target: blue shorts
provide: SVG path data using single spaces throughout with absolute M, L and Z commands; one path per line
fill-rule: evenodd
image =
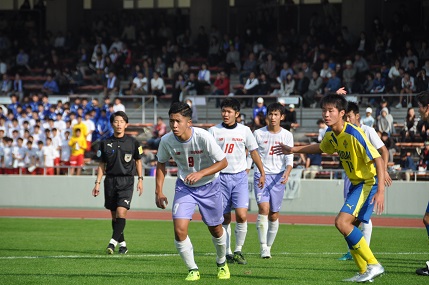
M 371 200 L 377 191 L 378 181 L 376 177 L 374 183 L 367 183 L 363 182 L 356 185 L 351 185 L 344 204 L 340 211 L 346 213 L 350 214 L 356 217 L 360 222 L 368 223 L 371 217 L 374 208 L 374 204 L 375 203 L 371 204 Z
M 426 213 L 429 213 L 429 201 L 428 203 L 428 207 L 427 205 Z
M 247 209 L 249 204 L 248 176 L 246 170 L 238 173 L 232 174 L 224 173 L 220 173 L 220 178 L 221 190 L 223 198 L 223 213 L 230 213 L 232 207 L 235 209 L 239 208 L 243 208 Z
M 269 202 L 270 206 L 270 211 L 274 213 L 279 212 L 281 207 L 285 191 L 286 185 L 281 183 L 283 179 L 283 173 L 275 174 L 265 175 L 265 184 L 263 188 L 259 188 L 258 184 L 259 184 L 260 173 L 256 172 L 254 174 L 254 191 L 256 200 L 258 204 L 266 202 Z
M 187 219 L 191 220 L 197 206 L 204 222 L 208 226 L 216 226 L 222 224 L 224 220 L 223 215 L 223 203 L 220 188 L 219 178 L 217 178 L 210 183 L 197 187 L 188 187 L 181 179 L 177 179 L 176 183 L 176 187 L 172 211 L 173 219 Z

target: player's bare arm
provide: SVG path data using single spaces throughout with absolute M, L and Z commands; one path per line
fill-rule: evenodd
M 377 215 L 380 215 L 384 210 L 384 196 L 385 188 L 384 183 L 378 183 L 377 191 L 373 198 L 372 197 L 371 204 L 375 202 L 374 208 L 376 212 Z M 384 177 L 385 169 L 383 158 L 379 157 L 374 159 L 376 169 L 377 173 L 378 181 L 385 181 L 385 175 Z
M 220 171 L 228 166 L 228 162 L 227 162 L 226 158 L 223 159 L 215 163 L 209 167 L 201 170 L 197 172 L 187 175 L 184 182 L 190 185 L 194 184 L 198 181 L 203 177 L 210 175 L 212 175 Z
M 99 162 L 97 169 L 97 175 L 94 188 L 93 187 L 92 194 L 95 198 L 96 197 L 99 195 L 99 190 L 102 178 L 104 174 L 105 168 L 105 163 L 103 162 Z
M 143 177 L 142 170 L 142 166 L 141 159 L 137 159 L 139 160 L 135 160 L 136 165 L 136 169 L 138 177 Z M 143 179 L 138 178 L 137 189 L 138 193 L 139 191 L 139 196 L 141 196 L 143 192 Z
M 291 147 L 282 143 L 279 144 L 273 147 L 274 154 L 278 154 L 279 155 L 284 154 L 286 155 L 296 153 L 302 153 L 313 154 L 322 153 L 322 152 L 319 146 L 321 144 L 314 144 L 302 146 L 297 146 Z
M 280 183 L 285 184 L 286 184 L 290 175 L 291 171 L 293 167 L 289 165 L 287 165 L 283 175 L 282 176 L 282 182 Z
M 165 209 L 168 204 L 168 200 L 166 196 L 164 195 L 162 191 L 166 173 L 165 163 L 161 163 L 159 162 L 157 163 L 156 174 L 156 184 L 155 195 L 156 195 L 155 199 L 156 205 L 158 208 Z
M 258 187 L 262 189 L 264 187 L 265 183 L 265 172 L 263 166 L 262 161 L 257 150 L 256 149 L 252 151 L 251 150 L 250 155 L 253 161 L 257 167 L 260 173 L 259 184 L 258 182 Z
M 388 172 L 388 168 L 389 154 L 388 149 L 383 145 L 382 147 L 378 149 L 381 154 L 382 159 L 383 159 L 384 167 L 384 171 L 385 181 L 384 179 L 385 186 L 391 186 L 392 184 L 392 180 Z

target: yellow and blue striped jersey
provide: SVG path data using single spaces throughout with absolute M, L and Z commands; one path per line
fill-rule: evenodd
M 374 183 L 374 178 L 376 175 L 376 170 L 374 162 L 373 163 L 374 158 L 380 157 L 380 155 L 373 145 L 370 143 L 365 134 L 361 129 L 344 121 L 344 128 L 338 136 L 333 132 L 331 128 L 328 128 L 324 137 L 320 144 L 320 148 L 323 152 L 331 154 L 337 152 L 343 167 L 352 184 L 355 185 L 365 181 L 369 183 Z

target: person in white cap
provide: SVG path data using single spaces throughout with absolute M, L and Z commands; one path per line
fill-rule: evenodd
M 367 109 L 366 107 L 366 116 L 361 118 L 360 124 L 365 125 L 370 127 L 374 127 L 375 121 L 374 117 L 372 117 L 372 108 L 368 107 Z
M 348 93 L 352 93 L 353 89 L 353 86 L 355 82 L 356 73 L 356 69 L 353 66 L 353 64 L 351 60 L 347 60 L 346 63 L 346 67 L 344 71 L 343 72 L 343 83 Z
M 253 119 L 254 125 L 257 129 L 258 128 L 265 126 L 265 120 L 267 113 L 267 108 L 264 104 L 264 99 L 261 97 L 260 96 L 257 100 L 257 105 L 254 107 L 253 112 Z

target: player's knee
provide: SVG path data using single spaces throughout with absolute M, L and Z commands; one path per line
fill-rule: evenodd
M 239 223 L 244 223 L 248 220 L 247 219 L 246 215 L 240 215 L 236 216 L 236 222 Z
M 424 225 L 427 225 L 425 226 L 429 225 L 429 215 L 425 215 L 423 218 L 423 221 Z
M 224 233 L 224 230 L 222 226 L 220 225 L 216 226 L 210 226 L 208 227 L 210 232 L 212 236 L 216 238 L 220 238 Z
M 350 224 L 347 220 L 340 216 L 337 216 L 335 220 L 335 225 L 336 227 L 341 233 L 346 234 L 345 231 L 346 227 L 349 226 L 350 226 Z
M 277 212 L 270 212 L 268 216 L 268 220 L 271 222 L 273 222 L 277 221 L 279 217 L 279 213 Z
M 187 230 L 185 229 L 179 228 L 175 228 L 174 230 L 175 236 L 175 240 L 178 241 L 182 241 L 186 239 L 187 235 Z

